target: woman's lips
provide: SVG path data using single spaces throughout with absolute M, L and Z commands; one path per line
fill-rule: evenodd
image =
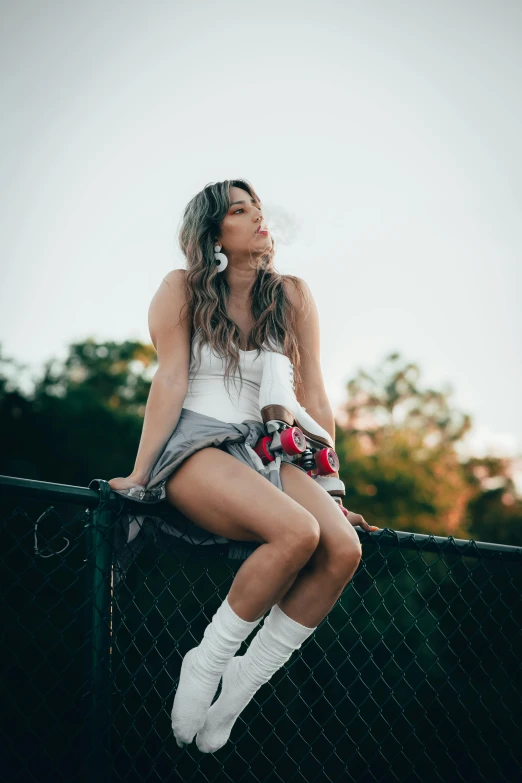
M 267 236 L 269 233 L 269 231 L 267 230 L 260 230 L 256 232 L 258 234 Z

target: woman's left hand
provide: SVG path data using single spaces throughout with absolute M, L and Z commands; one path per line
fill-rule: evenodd
M 364 519 L 362 515 L 352 512 L 343 507 L 342 502 L 339 505 L 342 512 L 348 520 L 353 526 L 359 526 L 363 529 L 369 532 L 372 532 L 379 529 L 377 526 L 370 526 Z

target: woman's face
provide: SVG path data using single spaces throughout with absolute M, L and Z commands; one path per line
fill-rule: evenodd
M 238 187 L 232 186 L 230 190 L 230 204 L 227 214 L 221 224 L 219 237 L 217 243 L 222 246 L 222 250 L 229 258 L 262 254 L 272 247 L 272 239 L 265 222 L 260 202 L 250 196 L 248 192 Z M 266 233 L 259 233 L 258 229 L 265 230 Z

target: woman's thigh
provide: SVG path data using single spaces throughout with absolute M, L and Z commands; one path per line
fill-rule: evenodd
M 319 537 L 318 523 L 311 514 L 290 496 L 281 491 L 257 471 L 226 452 L 214 447 L 208 447 L 200 450 L 186 459 L 167 481 L 165 487 L 168 501 L 191 521 L 214 534 L 234 540 L 251 541 L 266 543 L 277 540 L 297 538 L 308 544 L 315 538 L 314 547 Z
M 333 560 L 337 557 L 342 558 L 361 551 L 361 545 L 357 534 L 354 528 L 344 515 L 333 498 L 309 476 L 299 468 L 286 462 L 281 465 L 281 480 L 285 493 L 309 511 L 319 523 L 320 531 L 320 537 L 318 545 L 308 564 L 310 568 L 320 557 Z

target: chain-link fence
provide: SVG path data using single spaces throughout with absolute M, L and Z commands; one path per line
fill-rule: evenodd
M 204 630 L 228 592 L 237 569 L 257 544 L 185 546 L 173 540 L 170 551 L 160 549 L 152 536 L 148 536 L 122 579 L 114 580 L 113 532 L 123 511 L 121 500 L 104 481 L 95 482 L 99 491 L 0 476 L 2 532 L 2 778 L 9 781 L 85 780 L 90 781 L 234 781 L 332 782 L 357 781 L 519 781 L 522 777 L 521 719 L 522 659 L 522 548 L 395 532 L 388 529 L 372 534 L 357 529 L 364 550 L 360 566 L 333 609 L 310 638 L 255 696 L 237 720 L 228 743 L 215 754 L 201 754 L 194 743 L 180 750 L 171 734 L 170 713 L 183 655 L 202 639 Z M 125 501 L 126 510 L 138 506 Z

